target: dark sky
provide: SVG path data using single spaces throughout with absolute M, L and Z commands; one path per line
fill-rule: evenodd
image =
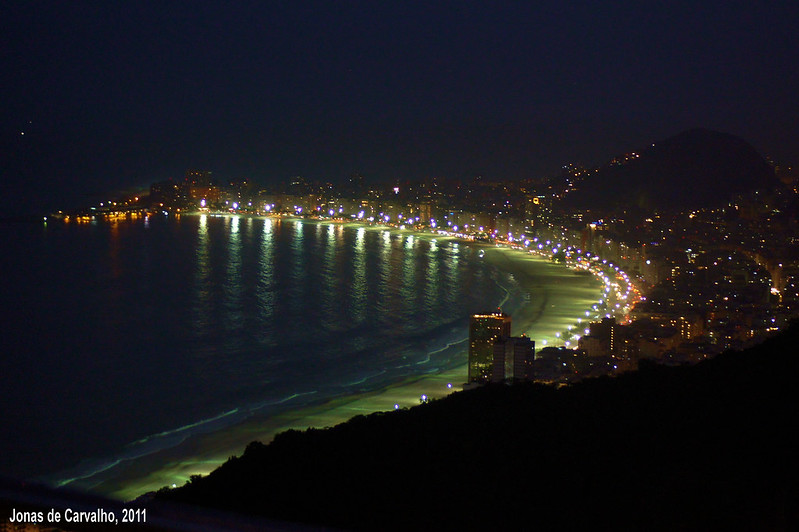
M 47 2 L 24 0 L 0 5 L 0 97 L 2 204 L 3 209 L 68 207 L 89 201 L 88 196 L 183 175 L 187 168 L 209 169 L 219 178 L 274 182 L 294 175 L 336 181 L 356 171 L 370 179 L 482 176 L 514 179 L 552 175 L 564 163 L 598 164 L 617 154 L 673 135 L 691 127 L 705 127 L 739 135 L 776 161 L 799 163 L 799 11 L 794 2 L 482 2 L 333 1 L 327 2 Z

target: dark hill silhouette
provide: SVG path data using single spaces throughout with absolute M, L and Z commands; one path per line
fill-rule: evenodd
M 567 204 L 582 208 L 598 207 L 605 209 L 626 208 L 650 212 L 654 210 L 671 211 L 689 208 L 714 207 L 727 201 L 735 195 L 759 189 L 770 189 L 778 184 L 774 170 L 754 148 L 742 139 L 728 134 L 702 129 L 692 129 L 635 152 L 639 155 L 622 164 L 608 164 L 585 180 L 577 191 L 568 195 Z
M 289 520 L 362 530 L 577 529 L 604 530 L 798 530 L 799 506 L 797 419 L 799 359 L 799 328 L 795 325 L 759 346 L 743 352 L 728 352 L 692 367 L 645 366 L 638 372 L 612 378 L 593 379 L 561 390 L 541 385 L 487 386 L 404 411 L 359 416 L 333 429 L 283 432 L 270 444 L 251 443 L 242 457 L 233 458 L 206 478 L 196 479 L 180 489 L 158 492 L 154 512 L 161 500 L 179 501 Z

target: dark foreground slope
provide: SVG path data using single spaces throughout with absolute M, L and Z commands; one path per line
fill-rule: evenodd
M 741 353 L 727 353 L 693 367 L 646 366 L 638 373 L 594 380 L 559 390 L 539 385 L 489 386 L 408 410 L 356 418 L 333 429 L 283 433 L 267 446 L 257 443 L 216 471 L 179 489 L 160 493 L 158 497 L 273 517 L 363 530 L 502 529 L 518 524 L 528 529 L 612 527 L 617 530 L 795 530 L 799 524 L 799 490 L 797 482 L 797 378 L 799 367 L 799 327 L 795 326 L 760 346 Z

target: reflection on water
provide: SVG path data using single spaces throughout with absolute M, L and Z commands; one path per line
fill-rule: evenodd
M 308 225 L 300 221 L 297 221 L 290 224 L 295 236 L 289 241 L 289 246 L 292 252 L 291 259 L 287 262 L 291 265 L 290 270 L 288 300 L 287 302 L 291 312 L 296 314 L 302 311 L 302 303 L 307 294 L 308 284 L 306 281 L 306 270 L 307 266 L 306 261 L 304 244 L 305 238 L 305 230 Z M 278 262 L 285 259 L 277 257 Z
M 9 289 L 22 310 L 9 320 L 4 347 L 8 355 L 0 361 L 0 388 L 15 402 L 0 412 L 0 422 L 14 424 L 5 412 L 27 412 L 37 425 L 57 433 L 77 434 L 68 442 L 42 442 L 37 427 L 14 426 L 23 447 L 38 441 L 49 461 L 17 466 L 40 473 L 71 467 L 87 456 L 106 456 L 136 440 L 233 411 L 245 415 L 253 405 L 273 404 L 297 395 L 318 400 L 351 391 L 351 382 L 361 389 L 376 388 L 418 372 L 452 366 L 461 355 L 441 349 L 465 336 L 468 314 L 497 306 L 508 278 L 480 260 L 470 260 L 451 243 L 369 227 L 276 219 L 200 215 L 180 217 L 157 217 L 80 227 L 48 227 L 44 234 L 4 240 L 10 255 L 25 257 L 25 266 L 12 274 L 29 280 Z M 53 368 L 52 375 L 41 371 L 42 367 Z
M 411 251 L 413 247 L 413 237 L 412 235 L 405 238 L 405 253 L 403 253 L 402 270 L 402 285 L 400 297 L 403 303 L 403 313 L 409 313 L 418 308 L 416 295 L 420 292 L 424 292 L 424 285 L 420 286 L 417 282 L 415 274 L 416 267 L 422 257 L 418 257 Z
M 237 330 L 243 326 L 241 300 L 244 288 L 242 282 L 242 240 L 239 230 L 240 216 L 233 216 L 227 219 L 230 221 L 228 235 L 227 265 L 225 278 L 223 283 L 225 300 L 224 307 L 225 311 L 222 317 L 225 324 L 225 329 L 229 331 Z
M 201 331 L 205 329 L 210 323 L 210 300 L 212 296 L 210 284 L 211 274 L 211 269 L 209 255 L 209 240 L 207 215 L 201 215 L 199 218 L 198 235 L 196 247 L 195 272 L 195 287 L 196 301 L 193 307 L 197 313 L 194 322 L 195 326 L 195 335 L 199 336 Z
M 461 285 L 461 281 L 458 277 L 459 265 L 458 261 L 459 255 L 459 247 L 457 242 L 450 242 L 449 248 L 445 250 L 445 259 L 442 264 L 446 273 L 445 275 L 446 287 L 444 291 L 444 297 L 447 305 L 451 305 L 455 304 Z
M 379 259 L 379 268 L 380 276 L 377 289 L 378 301 L 378 309 L 381 309 L 381 305 L 389 298 L 390 276 L 391 254 L 392 250 L 391 243 L 391 233 L 387 230 L 382 231 L 381 251 Z
M 258 303 L 258 315 L 260 320 L 264 323 L 269 323 L 274 313 L 275 301 L 274 270 L 274 255 L 275 251 L 274 236 L 272 229 L 272 220 L 268 218 L 263 220 L 263 227 L 258 264 L 258 278 L 256 292 Z
M 438 262 L 439 248 L 435 240 L 430 243 L 427 255 L 427 269 L 425 277 L 424 289 L 425 303 L 425 308 L 432 308 L 438 295 L 437 287 L 439 283 L 439 271 Z
M 329 224 L 321 241 L 321 245 L 324 250 L 323 256 L 324 256 L 321 292 L 320 297 L 320 304 L 323 305 L 322 324 L 326 330 L 335 330 L 339 325 L 340 319 L 337 312 L 341 303 L 336 296 L 338 286 L 341 281 L 336 275 L 336 257 L 339 245 L 336 241 L 334 224 Z
M 366 230 L 363 226 L 356 229 L 356 239 L 354 247 L 353 263 L 352 267 L 353 273 L 353 280 L 351 289 L 352 303 L 352 320 L 355 324 L 359 324 L 363 323 L 366 317 L 367 307 L 367 288 L 365 234 Z

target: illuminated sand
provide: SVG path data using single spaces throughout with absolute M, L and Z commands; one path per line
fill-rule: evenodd
M 374 412 L 392 410 L 396 404 L 403 408 L 419 405 L 422 393 L 432 399 L 442 397 L 460 387 L 466 376 L 466 365 L 442 373 L 409 380 L 381 391 L 338 398 L 326 403 L 291 411 L 265 419 L 252 419 L 242 424 L 217 433 L 196 437 L 176 447 L 131 462 L 116 469 L 112 477 L 95 486 L 91 491 L 122 500 L 130 500 L 147 492 L 174 484 L 181 485 L 193 474 L 206 474 L 222 464 L 231 456 L 240 454 L 248 443 L 255 440 L 267 442 L 278 433 L 292 428 L 302 430 L 312 427 L 322 428 L 336 425 L 360 414 L 366 415 Z M 454 384 L 452 390 L 447 387 L 448 383 Z
M 513 314 L 512 333 L 517 336 L 525 333 L 536 342 L 536 350 L 546 346 L 561 346 L 565 343 L 555 334 L 561 334 L 572 327 L 575 334 L 580 334 L 589 320 L 586 314 L 598 301 L 601 296 L 599 281 L 592 275 L 578 275 L 560 264 L 542 268 L 542 263 L 548 263 L 547 259 L 525 252 L 503 248 L 495 248 L 486 252 L 486 258 L 498 267 L 513 274 L 516 280 L 530 295 L 530 303 Z
M 464 340 L 457 346 L 462 350 L 463 364 L 440 373 L 418 376 L 377 391 L 340 397 L 321 404 L 303 407 L 268 417 L 252 417 L 240 424 L 214 433 L 195 436 L 174 447 L 120 464 L 106 472 L 95 475 L 84 489 L 120 500 L 130 500 L 150 491 L 173 485 L 182 485 L 193 474 L 206 474 L 221 465 L 231 456 L 240 454 L 248 443 L 255 440 L 269 442 L 277 433 L 290 429 L 322 428 L 335 425 L 358 415 L 394 409 L 394 404 L 404 408 L 418 405 L 423 394 L 434 400 L 461 389 L 466 379 L 467 344 Z M 485 253 L 484 260 L 510 273 L 530 296 L 529 302 L 512 314 L 514 335 L 526 334 L 535 340 L 537 350 L 544 345 L 563 345 L 555 335 L 574 325 L 600 297 L 600 283 L 592 276 L 579 276 L 565 267 L 548 264 L 545 259 L 520 251 L 479 244 L 461 244 L 481 246 Z M 415 238 L 445 240 L 434 235 L 400 231 Z M 379 227 L 366 230 L 385 230 Z

